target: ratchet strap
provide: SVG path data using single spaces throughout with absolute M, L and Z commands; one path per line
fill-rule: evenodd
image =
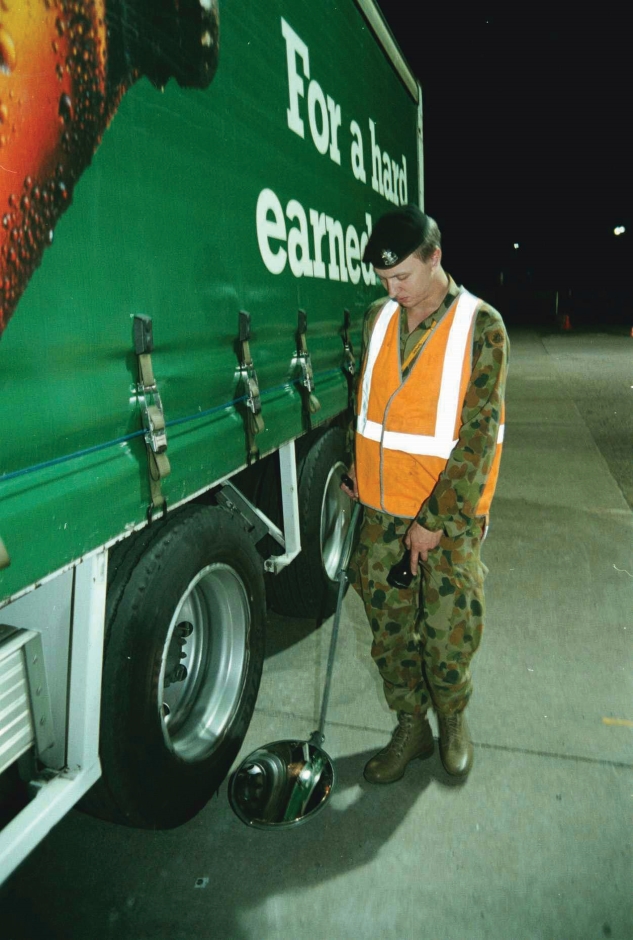
M 298 309 L 298 323 L 296 337 L 296 351 L 295 358 L 301 373 L 301 387 L 305 415 L 308 428 L 310 427 L 310 416 L 320 411 L 321 405 L 314 393 L 315 384 L 311 355 L 308 349 L 306 336 L 307 332 L 307 315 L 305 310 Z
M 166 423 L 161 399 L 155 380 L 151 356 L 153 349 L 153 330 L 151 317 L 137 314 L 134 318 L 134 340 L 138 363 L 138 374 L 137 393 L 141 409 L 144 430 L 148 465 L 148 476 L 150 491 L 150 505 L 148 509 L 148 521 L 152 520 L 154 509 L 166 512 L 167 506 L 166 499 L 162 491 L 162 482 L 172 471 L 166 452 L 167 448 Z
M 10 563 L 10 557 L 2 539 L 0 537 L 0 570 L 9 567 Z
M 247 441 L 247 455 L 249 464 L 259 457 L 259 450 L 255 437 L 265 429 L 265 424 L 262 412 L 261 400 L 258 381 L 250 348 L 251 315 L 245 311 L 239 311 L 239 374 L 241 378 L 246 404 L 246 415 L 245 426 Z

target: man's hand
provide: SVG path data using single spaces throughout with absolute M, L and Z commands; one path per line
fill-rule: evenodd
M 443 533 L 441 530 L 435 532 L 426 529 L 414 520 L 408 530 L 405 537 L 404 542 L 406 546 L 410 551 L 410 565 L 414 577 L 417 573 L 419 560 L 426 562 L 428 558 L 428 552 L 438 546 Z
M 347 472 L 347 474 L 353 482 L 353 490 L 343 482 L 341 482 L 341 488 L 351 499 L 358 500 L 358 490 L 355 471 L 355 467 L 352 463 L 352 465 Z

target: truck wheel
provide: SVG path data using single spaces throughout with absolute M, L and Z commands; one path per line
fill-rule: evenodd
M 123 543 L 113 552 L 113 577 L 108 592 L 100 741 L 103 776 L 84 800 L 84 809 L 103 818 L 141 828 L 170 828 L 186 822 L 204 806 L 227 774 L 246 733 L 255 704 L 264 656 L 265 611 L 262 561 L 239 519 L 223 508 L 193 506 L 141 533 L 138 550 Z
M 333 427 L 307 443 L 311 444 L 304 454 L 298 453 L 298 493 L 302 551 L 292 563 L 277 575 L 267 575 L 267 597 L 270 607 L 281 614 L 310 617 L 327 617 L 335 610 L 338 592 L 337 578 L 343 544 L 350 520 L 353 504 L 340 488 L 341 476 L 348 468 L 347 436 L 343 428 Z M 275 521 L 281 522 L 282 514 L 279 476 L 275 465 L 275 478 L 264 488 L 261 509 Z

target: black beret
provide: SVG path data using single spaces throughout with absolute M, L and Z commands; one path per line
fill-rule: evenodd
M 363 262 L 382 269 L 388 269 L 395 266 L 419 247 L 423 242 L 428 226 L 427 218 L 416 205 L 406 205 L 386 213 L 377 222 L 368 241 L 363 257 Z

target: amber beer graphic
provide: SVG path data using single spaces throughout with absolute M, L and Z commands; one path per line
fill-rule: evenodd
M 56 222 L 71 202 L 74 187 L 92 157 L 127 88 L 144 75 L 160 88 L 173 76 L 182 86 L 205 88 L 216 74 L 218 51 L 218 14 L 215 0 L 35 0 L 0 0 L 0 332 L 1 336 L 47 246 L 52 244 Z

